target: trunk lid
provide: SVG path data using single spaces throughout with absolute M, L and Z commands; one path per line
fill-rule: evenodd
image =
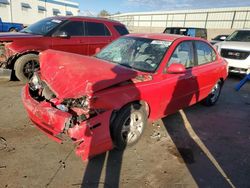
M 75 54 L 64 52 L 52 50 L 46 50 L 40 54 L 40 58 L 41 76 L 43 80 L 47 83 L 50 88 L 56 95 L 59 99 L 68 98 L 78 98 L 89 93 L 89 94 L 106 88 L 119 83 L 136 77 L 138 73 L 134 70 L 99 59 L 93 57 L 83 56 Z

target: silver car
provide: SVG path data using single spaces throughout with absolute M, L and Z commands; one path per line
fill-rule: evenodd
M 250 72 L 250 29 L 246 29 L 242 30 L 237 30 L 234 32 L 229 36 L 227 38 L 224 42 L 217 43 L 213 46 L 217 49 L 219 53 L 228 63 L 229 68 L 229 72 L 243 74 L 249 74 Z

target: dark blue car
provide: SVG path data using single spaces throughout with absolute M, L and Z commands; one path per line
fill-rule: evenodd
M 18 23 L 14 23 L 2 22 L 2 20 L 0 17 L 0 32 L 17 32 L 23 29 L 24 28 L 23 24 Z

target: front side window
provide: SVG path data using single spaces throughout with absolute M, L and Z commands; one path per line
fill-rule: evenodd
M 200 65 L 212 62 L 216 60 L 216 54 L 212 48 L 207 44 L 205 42 L 197 41 L 195 43 L 196 51 L 197 55 L 198 65 Z
M 87 36 L 109 36 L 111 35 L 108 29 L 103 23 L 89 22 L 85 22 L 86 37 Z
M 193 45 L 191 41 L 185 41 L 187 42 L 183 42 L 177 46 L 177 47 L 173 53 L 168 63 L 168 66 L 172 64 L 173 63 L 178 63 L 182 64 L 187 68 L 193 67 L 195 65 L 194 62 L 194 58 Z
M 95 57 L 101 59 L 108 61 L 124 66 L 141 71 L 148 72 L 155 72 L 160 63 L 164 56 L 171 42 L 167 41 L 157 40 L 145 38 L 135 37 L 124 37 L 117 40 L 109 45 L 96 55 Z
M 67 35 L 72 36 L 83 36 L 84 34 L 83 26 L 83 22 L 79 21 L 71 21 L 67 23 L 60 28 L 58 32 L 65 32 Z

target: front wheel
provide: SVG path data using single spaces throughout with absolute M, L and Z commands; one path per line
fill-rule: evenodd
M 131 146 L 138 142 L 146 126 L 147 122 L 147 114 L 143 106 L 139 104 L 131 104 L 123 108 L 118 112 L 117 116 L 113 122 L 111 126 L 111 134 L 114 144 L 117 149 L 122 150 L 126 148 L 126 146 Z
M 26 82 L 33 76 L 34 72 L 39 70 L 39 60 L 38 55 L 34 54 L 27 54 L 18 58 L 15 63 L 15 73 L 17 78 L 21 81 Z
M 218 81 L 213 88 L 209 95 L 204 99 L 203 104 L 207 106 L 211 106 L 215 104 L 218 100 L 220 95 L 222 86 L 222 82 L 220 81 Z

